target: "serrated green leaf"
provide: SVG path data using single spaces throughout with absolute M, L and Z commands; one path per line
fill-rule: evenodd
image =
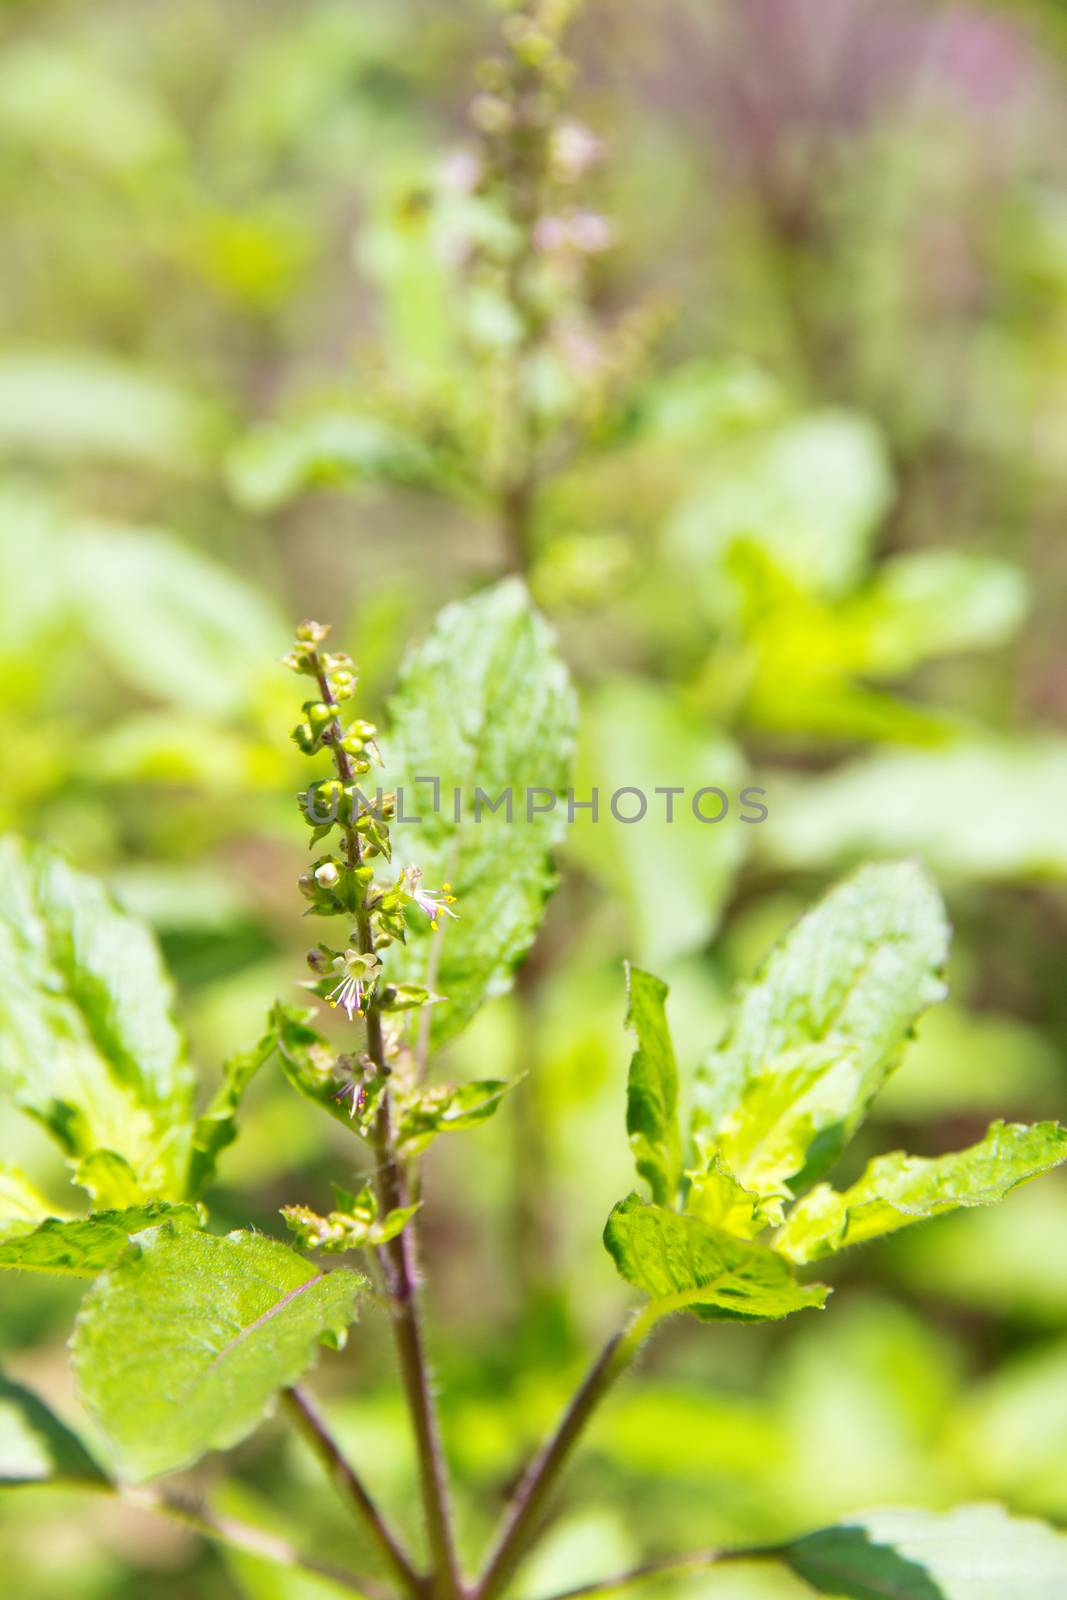
M 946 993 L 940 975 L 947 951 L 949 932 L 940 898 L 921 868 L 906 862 L 865 866 L 829 892 L 774 948 L 754 982 L 740 989 L 724 1039 L 696 1075 L 694 1134 L 706 1158 L 718 1153 L 741 1184 L 769 1194 L 781 1193 L 784 1182 L 800 1173 L 813 1177 L 834 1157 L 862 1119 L 870 1101 L 896 1063 L 919 1014 Z
M 673 1204 L 682 1176 L 683 1159 L 678 1107 L 679 1088 L 677 1068 L 665 1008 L 668 986 L 660 980 L 638 968 L 629 965 L 627 1026 L 637 1035 L 638 1047 L 630 1061 L 627 1091 L 627 1130 L 638 1173 L 649 1183 L 653 1199 L 664 1206 Z
M 318 1342 L 341 1344 L 365 1279 L 346 1268 L 322 1274 L 286 1246 L 260 1235 L 237 1233 L 221 1238 L 162 1225 L 136 1237 L 125 1256 L 100 1279 L 83 1302 L 73 1339 L 74 1365 L 82 1397 L 103 1428 L 123 1477 L 137 1482 L 191 1463 L 210 1450 L 234 1446 L 258 1425 L 277 1390 L 296 1381 L 312 1362 Z
M 622 1277 L 649 1296 L 653 1313 L 664 1315 L 681 1310 L 691 1311 L 702 1320 L 740 1319 L 763 1320 L 783 1317 L 805 1308 L 822 1308 L 829 1292 L 824 1285 L 800 1285 L 788 1261 L 766 1247 L 711 1227 L 701 1220 L 643 1202 L 635 1193 L 614 1207 L 605 1229 L 604 1242 Z
M 147 1204 L 97 1212 L 83 1218 L 49 1218 L 15 1236 L 8 1235 L 0 1243 L 0 1268 L 93 1278 L 115 1262 L 126 1251 L 130 1236 L 167 1221 L 176 1229 L 200 1228 L 201 1220 L 197 1208 L 190 1205 L 172 1205 L 159 1200 Z
M 95 1210 L 118 1209 L 138 1204 L 143 1199 L 142 1186 L 129 1162 L 112 1150 L 96 1150 L 77 1162 L 73 1168 L 73 1180 L 90 1195 Z
M 745 1188 L 727 1168 L 718 1154 L 711 1158 L 707 1171 L 688 1172 L 689 1186 L 685 1202 L 685 1212 L 718 1229 L 745 1238 L 753 1238 L 770 1224 L 775 1214 L 774 1201 L 768 1203 L 764 1196 Z
M 1053 1122 L 1025 1125 L 996 1122 L 978 1145 L 937 1158 L 920 1158 L 897 1151 L 874 1159 L 857 1182 L 843 1192 L 821 1183 L 795 1205 L 776 1238 L 775 1247 L 799 1263 L 820 1259 L 849 1245 L 865 1241 L 958 1208 L 996 1203 L 1020 1184 L 1067 1161 L 1067 1129 Z
M 237 1135 L 237 1113 L 247 1086 L 276 1049 L 278 1042 L 277 1030 L 271 1029 L 251 1049 L 236 1053 L 224 1062 L 222 1082 L 209 1105 L 197 1120 L 193 1131 L 187 1192 L 192 1196 L 198 1196 L 213 1178 L 220 1153 L 234 1141 Z
M 75 1434 L 32 1391 L 0 1374 L 0 1484 L 9 1486 L 48 1482 L 103 1485 L 104 1475 Z
M 139 922 L 119 911 L 96 882 L 45 849 L 8 838 L 0 846 L 0 1074 L 19 1106 L 45 1124 L 74 1163 L 104 1149 L 128 1162 L 144 1197 L 181 1198 L 192 1120 L 193 1078 L 182 1039 L 171 1014 L 172 992 L 153 937 Z
M 428 889 L 452 884 L 457 920 L 445 919 L 435 934 L 423 919 L 412 923 L 406 946 L 389 952 L 389 977 L 422 984 L 446 998 L 430 1014 L 431 1037 L 439 1044 L 459 1031 L 490 996 L 504 992 L 534 936 L 554 880 L 548 853 L 567 823 L 564 803 L 528 821 L 527 790 L 539 789 L 557 795 L 566 783 L 574 729 L 574 695 L 550 630 L 532 606 L 522 583 L 509 580 L 442 611 L 429 638 L 406 660 L 392 707 L 393 728 L 388 765 L 391 784 L 404 788 L 404 813 L 423 816 L 421 824 L 393 824 L 393 845 L 398 858 L 421 866 Z M 492 802 L 509 789 L 514 797 L 512 818 L 475 801 L 479 790 Z M 431 785 L 415 779 L 440 779 L 440 810 L 433 812 Z M 460 820 L 456 822 L 453 794 L 460 794 Z M 548 801 L 544 794 L 534 797 L 534 806 Z
M 857 1600 L 1006 1600 L 1056 1600 L 1067 1592 L 1067 1536 L 1039 1521 L 1014 1517 L 997 1505 L 972 1505 L 941 1513 L 919 1510 L 892 1509 L 857 1515 L 841 1528 L 825 1530 L 784 1549 L 783 1556 L 817 1592 Z

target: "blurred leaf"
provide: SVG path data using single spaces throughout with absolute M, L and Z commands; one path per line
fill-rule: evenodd
M 792 1569 L 820 1594 L 857 1600 L 945 1600 L 943 1592 L 922 1565 L 901 1555 L 890 1546 L 876 1543 L 863 1527 L 845 1526 L 820 1531 L 786 1547 L 782 1554 Z
M 210 1450 L 230 1448 L 258 1426 L 278 1389 L 295 1382 L 312 1362 L 319 1341 L 340 1348 L 365 1279 L 348 1269 L 319 1273 L 286 1246 L 260 1235 L 238 1232 L 223 1238 L 178 1230 L 166 1223 L 134 1239 L 126 1256 L 94 1285 L 80 1310 L 72 1347 L 80 1393 L 105 1432 L 123 1477 L 137 1482 L 191 1463 Z
M 589 810 L 577 811 L 567 839 L 567 852 L 624 905 L 627 915 L 626 948 L 651 966 L 663 966 L 679 955 L 701 947 L 714 934 L 750 842 L 753 825 L 743 823 L 737 791 L 744 780 L 744 762 L 739 750 L 686 710 L 675 695 L 657 684 L 631 679 L 611 679 L 583 699 L 578 770 L 575 776 L 575 799 L 587 802 L 596 788 L 600 807 L 595 821 Z M 613 794 L 625 787 L 639 788 L 648 801 L 647 813 L 638 821 L 620 823 L 609 808 Z M 729 808 L 720 822 L 702 821 L 693 813 L 693 796 L 710 785 L 724 792 Z M 722 809 L 722 800 L 712 794 L 700 802 L 709 819 Z M 636 814 L 637 798 L 625 794 L 618 803 L 621 816 Z M 671 798 L 655 790 L 668 787 L 685 789 Z
M 74 1433 L 31 1391 L 0 1373 L 0 1486 L 44 1482 L 60 1482 L 103 1485 L 105 1477 Z
M 823 1285 L 800 1285 L 786 1260 L 764 1246 L 737 1238 L 693 1218 L 644 1202 L 634 1193 L 615 1207 L 605 1228 L 604 1242 L 622 1277 L 645 1292 L 652 1302 L 650 1309 L 660 1316 L 687 1309 L 703 1320 L 732 1319 L 759 1320 L 783 1317 L 805 1308 L 823 1308 L 829 1290 Z
M 39 1222 L 54 1214 L 49 1202 L 26 1175 L 12 1165 L 4 1164 L 0 1167 L 0 1241 L 30 1230 Z
M 159 1200 L 144 1205 L 98 1212 L 84 1218 L 64 1219 L 49 1217 L 38 1225 L 15 1236 L 7 1234 L 0 1244 L 0 1268 L 93 1278 L 120 1258 L 125 1252 L 131 1235 L 168 1221 L 177 1229 L 197 1228 L 201 1225 L 198 1210 L 192 1205 L 172 1205 Z
M 448 478 L 445 466 L 415 435 L 384 419 L 372 415 L 332 410 L 293 421 L 262 426 L 241 442 L 230 455 L 227 471 L 229 487 L 240 505 L 253 512 L 272 512 L 306 490 L 364 482 L 416 488 L 439 487 Z
M 146 1196 L 181 1197 L 190 1131 L 194 1082 L 181 1037 L 171 1015 L 172 992 L 154 940 L 146 928 L 118 910 L 94 880 L 74 871 L 50 851 L 8 838 L 0 846 L 0 1072 L 21 1108 L 42 1121 L 74 1162 L 103 1149 L 126 1159 Z
M 452 883 L 458 920 L 446 920 L 435 934 L 423 921 L 409 930 L 406 947 L 390 955 L 390 977 L 421 984 L 445 996 L 445 1003 L 432 1007 L 430 1030 L 436 1044 L 459 1032 L 485 1000 L 508 989 L 514 969 L 530 946 L 555 880 L 548 854 L 565 824 L 556 800 L 567 780 L 575 717 L 574 696 L 551 631 L 532 607 L 522 583 L 510 579 L 465 601 L 446 607 L 428 639 L 405 660 L 392 710 L 393 730 L 387 761 L 391 781 L 403 788 L 406 815 L 422 815 L 422 824 L 393 827 L 393 848 L 402 859 L 419 863 L 428 889 Z M 507 791 L 512 794 L 514 811 L 487 809 Z M 440 809 L 432 811 L 431 777 L 440 781 Z M 461 821 L 455 821 L 454 795 L 460 796 Z
M 775 803 L 770 821 L 760 830 L 758 842 L 775 860 L 811 868 L 867 854 L 919 853 L 935 872 L 980 880 L 1067 874 L 1067 741 L 1049 738 L 974 741 L 929 753 L 893 752 L 864 757 L 822 777 L 796 782 L 774 778 Z
M 155 166 L 180 151 L 179 135 L 160 104 L 151 97 L 146 74 L 119 72 L 95 50 L 41 36 L 9 45 L 0 68 L 0 122 L 6 143 L 31 145 L 44 160 L 68 162 L 78 167 L 117 173 Z
M 833 1158 L 862 1119 L 870 1102 L 896 1063 L 918 1014 L 945 995 L 939 974 L 946 958 L 949 932 L 937 890 L 917 865 L 908 862 L 864 867 L 829 892 L 773 949 L 754 981 L 739 988 L 724 1039 L 697 1073 L 693 1130 L 706 1157 L 718 1153 L 739 1181 L 768 1194 L 782 1193 L 782 1184 L 803 1170 L 812 1173 Z
M 26 351 L 0 355 L 0 449 L 21 456 L 105 460 L 134 466 L 185 472 L 201 464 L 205 454 L 205 421 L 195 400 L 168 381 L 100 354 Z
M 78 602 L 83 627 L 99 652 L 123 678 L 152 699 L 219 716 L 245 709 L 273 658 L 280 656 L 285 640 L 285 628 L 262 596 L 230 571 L 160 531 L 88 524 L 71 540 L 68 554 L 72 591 Z
M 670 545 L 692 566 L 704 571 L 699 581 L 709 590 L 716 564 L 734 539 L 757 541 L 787 573 L 817 593 L 839 594 L 853 586 L 864 570 L 875 531 L 892 503 L 892 479 L 888 454 L 880 432 L 870 420 L 842 411 L 812 412 L 763 434 L 736 441 L 729 455 L 720 455 L 675 515 L 669 534 Z
M 1029 586 L 1022 570 L 1006 562 L 950 550 L 928 550 L 892 558 L 882 564 L 871 584 L 846 606 L 846 618 L 864 640 L 865 670 L 879 676 L 901 674 L 930 657 L 971 649 L 992 648 L 1011 640 L 1024 620 L 1029 604 Z
M 978 1309 L 1011 1323 L 1034 1323 L 1059 1329 L 1067 1318 L 1067 1186 L 1053 1176 L 1043 1184 L 1024 1187 L 995 1209 L 961 1217 L 946 1216 L 887 1245 L 888 1260 L 896 1276 L 912 1291 L 917 1291 L 940 1302 Z
M 627 1130 L 638 1173 L 649 1183 L 654 1202 L 669 1206 L 674 1202 L 682 1175 L 683 1160 L 678 1108 L 678 1075 L 665 1009 L 668 986 L 643 970 L 627 965 L 628 993 L 627 1026 L 637 1035 L 638 1047 L 630 1061 L 627 1091 Z
M 1017 1352 L 965 1397 L 954 1439 L 956 1451 L 982 1490 L 1010 1500 L 1011 1505 L 1062 1521 L 1067 1514 L 1067 1342 L 1061 1339 Z
M 1067 1588 L 1067 1537 L 1044 1524 L 1015 1517 L 996 1505 L 973 1505 L 942 1513 L 919 1510 L 888 1510 L 862 1514 L 841 1528 L 822 1531 L 791 1546 L 787 1557 L 798 1572 L 821 1593 L 853 1597 L 857 1600 L 1005 1600 L 1049 1600 Z
M 852 1244 L 865 1241 L 958 1208 L 995 1203 L 1020 1184 L 1067 1161 L 1067 1130 L 1052 1121 L 1030 1126 L 996 1122 L 978 1145 L 931 1160 L 896 1152 L 874 1159 L 857 1182 L 841 1193 L 827 1184 L 816 1185 L 790 1212 L 785 1225 L 775 1238 L 775 1247 L 800 1264 L 819 1259 Z
M 252 1079 L 274 1052 L 278 1043 L 277 1030 L 271 1029 L 251 1049 L 235 1053 L 223 1065 L 223 1080 L 205 1111 L 197 1119 L 193 1132 L 187 1189 L 191 1196 L 198 1196 L 214 1178 L 218 1157 L 237 1137 L 237 1115 L 244 1093 Z

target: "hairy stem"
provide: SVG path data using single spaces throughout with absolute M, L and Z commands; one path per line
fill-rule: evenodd
M 474 1593 L 477 1600 L 496 1600 L 514 1574 L 526 1551 L 562 1472 L 593 1413 L 619 1377 L 631 1363 L 655 1319 L 647 1308 L 608 1340 L 567 1407 L 552 1435 L 527 1469 L 509 1505 Z
M 391 1320 L 399 1367 L 415 1436 L 422 1503 L 433 1568 L 433 1589 L 444 1600 L 455 1600 L 464 1593 L 455 1553 L 446 1472 L 430 1376 L 417 1309 L 413 1226 L 410 1222 L 400 1235 L 386 1243 L 379 1251 L 392 1308 Z M 382 1216 L 406 1204 L 406 1182 L 392 1140 L 389 1095 L 382 1094 L 374 1135 L 379 1210 Z M 372 997 L 366 1011 L 367 1053 L 384 1078 L 389 1076 L 379 1008 Z M 340 720 L 334 717 L 329 741 L 340 780 L 351 785 L 354 776 L 347 754 L 341 746 Z M 356 913 L 357 942 L 361 953 L 374 954 L 375 944 L 370 918 L 364 903 Z M 344 826 L 349 865 L 358 867 L 362 858 L 359 836 L 353 822 Z M 316 677 L 324 704 L 336 707 L 328 677 L 315 656 Z
M 402 1589 L 417 1600 L 424 1592 L 424 1584 L 355 1471 L 342 1453 L 310 1397 L 297 1386 L 283 1392 L 283 1401 L 295 1423 L 343 1497 L 348 1500 L 365 1524 L 385 1562 Z

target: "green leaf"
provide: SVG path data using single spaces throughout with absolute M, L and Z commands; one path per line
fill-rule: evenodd
M 36 457 L 102 460 L 149 468 L 186 472 L 204 463 L 205 418 L 200 407 L 187 395 L 160 377 L 93 352 L 41 352 L 8 354 L 0 360 L 0 443 L 6 452 Z
M 8 1164 L 3 1164 L 0 1168 L 0 1240 L 29 1231 L 40 1221 L 52 1214 L 53 1210 L 48 1201 L 27 1176 L 18 1169 Z
M 941 750 L 882 753 L 850 762 L 824 776 L 798 781 L 783 774 L 769 779 L 776 801 L 767 824 L 756 831 L 758 844 L 774 862 L 811 869 L 868 855 L 919 854 L 936 873 L 982 882 L 1021 878 L 1067 877 L 1067 740 L 1048 737 L 969 740 Z
M 0 1073 L 20 1108 L 42 1121 L 75 1163 L 101 1150 L 113 1152 L 129 1164 L 143 1197 L 179 1198 L 183 1194 L 194 1084 L 183 1041 L 171 1014 L 172 992 L 153 937 L 143 925 L 118 910 L 99 885 L 45 849 L 9 839 L 0 842 Z
M 595 822 L 589 810 L 578 810 L 567 834 L 567 854 L 596 879 L 625 913 L 625 949 L 654 969 L 703 946 L 714 935 L 744 857 L 760 828 L 741 822 L 740 792 L 746 780 L 743 754 L 665 686 L 614 676 L 583 697 L 575 789 L 578 801 L 589 801 L 596 788 L 600 808 Z M 610 812 L 612 796 L 630 786 L 646 795 L 649 809 L 639 822 L 619 823 Z M 700 821 L 693 811 L 693 796 L 706 787 L 717 787 L 728 797 L 729 809 L 722 822 Z M 722 805 L 715 795 L 705 795 L 700 802 L 705 816 L 715 817 Z M 622 795 L 617 803 L 622 815 L 635 815 L 639 804 L 633 795 Z M 684 787 L 686 792 L 672 796 L 655 791 L 662 786 Z
M 773 949 L 754 982 L 739 990 L 725 1037 L 696 1075 L 694 1133 L 706 1158 L 718 1153 L 741 1184 L 769 1194 L 780 1194 L 785 1181 L 799 1174 L 814 1176 L 835 1156 L 862 1119 L 870 1101 L 895 1065 L 919 1014 L 946 993 L 940 975 L 947 952 L 949 931 L 937 891 L 917 865 L 908 862 L 868 865 L 830 891 Z
M 214 1178 L 218 1157 L 237 1137 L 237 1112 L 248 1084 L 277 1048 L 278 1040 L 277 1031 L 272 1028 L 251 1049 L 236 1053 L 223 1064 L 223 1080 L 207 1108 L 198 1119 L 193 1130 L 188 1182 L 188 1191 L 191 1196 L 198 1196 Z
M 685 1212 L 714 1227 L 743 1238 L 755 1237 L 778 1216 L 776 1200 L 768 1201 L 757 1192 L 745 1188 L 728 1169 L 719 1155 L 713 1155 L 706 1171 L 694 1171 L 687 1174 L 689 1186 L 685 1202 Z
M 899 676 L 926 659 L 963 650 L 993 648 L 1008 642 L 1022 625 L 1030 600 L 1025 573 L 1010 563 L 951 550 L 934 550 L 899 555 L 881 564 L 873 581 L 849 603 L 843 619 L 852 631 L 863 670 L 877 676 Z
M 720 577 L 718 557 L 739 537 L 755 540 L 786 570 L 812 590 L 836 595 L 848 589 L 864 571 L 874 534 L 892 499 L 891 467 L 884 439 L 867 418 L 841 411 L 809 412 L 766 432 L 731 440 L 731 454 L 714 457 L 701 481 L 676 514 L 668 535 L 673 549 L 694 565 L 696 581 L 711 589 Z
M 279 1060 L 286 1078 L 299 1093 L 354 1131 L 361 1131 L 352 1114 L 352 1101 L 344 1093 L 344 1080 L 337 1069 L 337 1057 L 325 1037 L 312 1026 L 317 1013 L 312 1009 L 278 1003 L 272 1009 L 270 1020 L 276 1038 Z
M 74 1433 L 31 1391 L 0 1373 L 0 1484 L 9 1486 L 42 1483 L 104 1484 L 104 1475 Z
M 242 713 L 260 695 L 265 663 L 280 655 L 287 635 L 283 624 L 262 596 L 228 569 L 159 530 L 92 523 L 78 529 L 67 550 L 71 588 L 84 630 L 101 655 L 123 679 L 153 699 L 214 716 Z
M 638 1047 L 630 1061 L 627 1092 L 627 1130 L 638 1173 L 649 1183 L 653 1200 L 664 1205 L 673 1205 L 682 1176 L 683 1159 L 678 1110 L 679 1085 L 676 1063 L 665 1010 L 668 985 L 642 970 L 628 965 L 628 996 L 627 1026 L 637 1035 Z
M 1067 1536 L 1045 1524 L 1013 1516 L 996 1505 L 972 1505 L 941 1513 L 918 1510 L 884 1510 L 855 1516 L 846 1527 L 822 1531 L 785 1548 L 783 1557 L 817 1592 L 857 1600 L 1007 1600 L 1049 1600 L 1067 1593 Z
M 383 418 L 333 409 L 292 421 L 262 426 L 241 441 L 230 457 L 226 471 L 230 488 L 240 505 L 254 512 L 273 511 L 309 489 L 341 486 L 362 482 L 425 488 L 436 486 L 445 475 L 443 465 L 415 436 Z
M 458 1033 L 488 997 L 504 992 L 532 941 L 554 880 L 548 853 L 566 824 L 564 804 L 528 819 L 527 790 L 548 791 L 532 798 L 535 809 L 566 784 L 574 730 L 574 695 L 550 630 L 534 609 L 521 582 L 508 580 L 465 601 L 445 607 L 428 639 L 406 660 L 392 707 L 391 782 L 404 789 L 404 814 L 423 816 L 421 824 L 394 824 L 392 845 L 400 860 L 418 863 L 430 890 L 451 883 L 458 920 L 445 919 L 435 934 L 422 917 L 410 927 L 406 947 L 389 952 L 389 977 L 421 984 L 446 998 L 433 1009 L 429 1027 L 436 1044 Z M 478 790 L 492 803 L 507 790 L 513 793 L 513 816 L 509 822 L 505 807 L 490 813 Z M 433 812 L 431 787 L 415 778 L 440 779 L 440 810 Z M 460 821 L 455 821 L 455 791 L 460 794 Z
M 318 1342 L 340 1346 L 366 1280 L 347 1268 L 322 1274 L 284 1245 L 260 1235 L 240 1232 L 221 1238 L 164 1225 L 137 1236 L 124 1258 L 102 1277 L 84 1300 L 73 1340 L 74 1362 L 81 1395 L 105 1432 L 123 1477 L 137 1481 L 190 1464 L 209 1450 L 234 1446 L 259 1424 L 277 1390 L 296 1381 L 312 1363 Z
M 922 1565 L 900 1554 L 890 1546 L 875 1543 L 864 1528 L 847 1526 L 818 1531 L 787 1547 L 783 1554 L 785 1562 L 818 1593 L 837 1597 L 841 1600 L 944 1600 L 943 1592 Z
M 131 1236 L 166 1221 L 176 1229 L 200 1228 L 201 1220 L 196 1206 L 153 1201 L 148 1204 L 98 1212 L 84 1218 L 66 1218 L 48 1217 L 37 1226 L 16 1236 L 8 1235 L 0 1243 L 0 1268 L 93 1278 L 120 1258 L 126 1250 Z
M 732 1236 L 697 1219 L 644 1202 L 634 1193 L 615 1207 L 605 1228 L 604 1242 L 622 1277 L 651 1297 L 653 1314 L 664 1315 L 687 1309 L 703 1320 L 737 1319 L 760 1320 L 779 1318 L 809 1307 L 822 1308 L 829 1292 L 824 1285 L 800 1285 L 786 1259 L 764 1246 Z
M 775 1241 L 775 1247 L 799 1263 L 820 1259 L 849 1245 L 865 1241 L 958 1208 L 996 1203 L 1020 1184 L 1067 1161 L 1067 1129 L 1052 1121 L 1028 1126 L 996 1122 L 978 1145 L 931 1160 L 895 1152 L 874 1159 L 857 1182 L 841 1193 L 825 1183 L 815 1187 L 792 1210 Z
M 396 1136 L 399 1147 L 407 1157 L 424 1150 L 438 1134 L 470 1130 L 482 1124 L 494 1115 L 507 1092 L 515 1087 L 515 1080 L 475 1080 L 458 1085 L 439 1085 L 423 1089 L 399 1101 L 396 1108 Z

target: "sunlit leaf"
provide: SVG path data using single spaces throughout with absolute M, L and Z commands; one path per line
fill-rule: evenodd
M 277 1030 L 271 1029 L 251 1049 L 235 1053 L 224 1063 L 222 1081 L 209 1105 L 197 1120 L 193 1131 L 187 1191 L 194 1196 L 199 1195 L 214 1176 L 219 1154 L 237 1138 L 237 1115 L 244 1093 L 252 1079 L 273 1053 L 278 1043 Z
M 271 511 L 310 489 L 365 483 L 378 483 L 423 488 L 437 484 L 446 476 L 444 467 L 418 438 L 381 417 L 336 409 L 289 422 L 280 422 L 261 427 L 246 438 L 231 455 L 228 468 L 229 485 L 236 499 L 251 511 Z
M 421 824 L 396 822 L 392 838 L 397 857 L 420 865 L 428 889 L 451 883 L 457 919 L 443 918 L 436 934 L 423 918 L 411 925 L 406 947 L 389 955 L 392 976 L 424 985 L 446 998 L 429 1013 L 432 1037 L 439 1042 L 459 1031 L 487 998 L 506 990 L 538 927 L 554 877 L 548 853 L 565 825 L 565 803 L 558 797 L 567 780 L 574 725 L 574 696 L 551 631 L 532 607 L 523 585 L 511 579 L 442 611 L 428 639 L 406 661 L 392 708 L 393 726 L 388 765 L 389 783 L 403 787 L 405 816 L 422 816 Z M 440 804 L 435 812 L 432 779 L 440 780 Z
M 1005 1600 L 1049 1600 L 1067 1591 L 1067 1536 L 1043 1523 L 1015 1517 L 996 1505 L 973 1505 L 942 1513 L 919 1510 L 887 1510 L 861 1514 L 840 1528 L 821 1531 L 785 1549 L 789 1564 L 820 1593 L 856 1600 Z
M 117 909 L 97 883 L 45 849 L 9 839 L 0 843 L 0 1072 L 19 1106 L 43 1123 L 75 1163 L 104 1149 L 124 1159 L 145 1195 L 179 1199 L 183 1191 L 194 1085 L 182 1038 L 171 1015 L 172 992 L 154 940 L 146 927 Z
M 639 968 L 629 967 L 627 1024 L 637 1036 L 638 1047 L 631 1058 L 627 1091 L 627 1129 L 638 1173 L 649 1182 L 653 1200 L 661 1204 L 672 1205 L 681 1179 L 683 1161 L 678 1105 L 679 1090 L 677 1069 L 665 1009 L 668 986 Z
M 296 1381 L 312 1362 L 319 1342 L 340 1346 L 365 1280 L 347 1268 L 321 1273 L 281 1243 L 257 1234 L 238 1233 L 221 1238 L 195 1232 L 179 1232 L 166 1224 L 137 1236 L 125 1257 L 99 1280 L 84 1301 L 73 1340 L 74 1362 L 81 1395 L 102 1428 L 123 1476 L 137 1481 L 189 1464 L 207 1451 L 234 1446 L 260 1423 L 278 1389 Z
M 862 1118 L 870 1101 L 894 1066 L 919 1014 L 945 994 L 940 974 L 947 952 L 948 930 L 938 893 L 922 871 L 910 862 L 867 866 L 834 888 L 787 933 L 766 960 L 755 981 L 739 989 L 724 1039 L 700 1070 L 696 1087 L 694 1131 L 706 1156 L 721 1153 L 728 1168 L 745 1185 L 778 1193 L 786 1180 L 804 1171 L 812 1174 L 834 1156 Z
M 50 1217 L 16 1236 L 6 1235 L 0 1243 L 0 1268 L 93 1278 L 125 1254 L 131 1235 L 168 1221 L 176 1230 L 200 1227 L 199 1214 L 195 1206 L 154 1201 L 145 1205 L 95 1213 L 85 1218 L 64 1219 Z
M 776 1248 L 801 1263 L 818 1259 L 841 1249 L 955 1209 L 996 1203 L 1021 1183 L 1067 1161 L 1067 1129 L 1053 1122 L 1030 1125 L 995 1123 L 981 1142 L 965 1150 L 935 1158 L 923 1158 L 896 1152 L 874 1159 L 857 1182 L 841 1193 L 827 1184 L 819 1184 L 794 1206 L 775 1242 Z
M 822 1308 L 829 1290 L 821 1285 L 800 1285 L 786 1259 L 763 1246 L 714 1229 L 698 1219 L 643 1202 L 634 1194 L 614 1207 L 605 1229 L 604 1242 L 621 1276 L 647 1295 L 661 1315 L 687 1309 L 703 1320 L 732 1319 L 759 1320 L 778 1318 L 809 1307 Z

